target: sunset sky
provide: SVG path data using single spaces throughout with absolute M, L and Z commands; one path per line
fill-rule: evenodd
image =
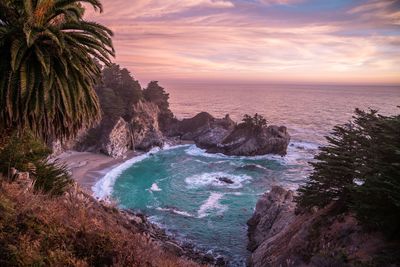
M 110 27 L 115 32 L 114 43 L 117 54 L 115 62 L 129 69 L 137 79 L 144 83 L 150 80 L 158 80 L 162 82 L 181 81 L 234 82 L 288 82 L 386 84 L 400 84 L 400 0 L 374 0 L 364 1 L 336 0 L 149 0 L 103 0 L 104 10 L 103 14 L 96 14 L 91 10 L 86 13 L 87 19 L 98 21 Z

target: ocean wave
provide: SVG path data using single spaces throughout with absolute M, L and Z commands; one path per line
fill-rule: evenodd
M 195 217 L 195 216 L 187 212 L 178 210 L 179 209 L 171 208 L 165 208 L 157 207 L 156 210 L 160 211 L 169 212 L 183 216 L 188 217 Z
M 167 145 L 161 149 L 158 147 L 153 148 L 148 152 L 138 156 L 136 156 L 124 162 L 116 167 L 112 169 L 103 176 L 100 180 L 96 182 L 96 184 L 92 186 L 93 196 L 99 199 L 103 200 L 108 198 L 112 193 L 113 187 L 117 178 L 127 169 L 136 163 L 141 162 L 155 153 L 162 151 L 180 148 L 188 145 L 183 145 L 171 146 Z
M 191 145 L 185 150 L 186 154 L 193 156 L 219 159 L 221 160 L 216 162 L 220 163 L 223 160 L 267 160 L 274 161 L 282 165 L 287 165 L 296 164 L 298 159 L 304 158 L 304 155 L 309 158 L 312 158 L 314 154 L 311 150 L 318 149 L 318 144 L 308 143 L 307 147 L 311 149 L 305 151 L 301 151 L 301 148 L 307 144 L 306 142 L 290 142 L 295 145 L 289 145 L 287 155 L 283 156 L 271 154 L 252 156 L 231 156 L 225 155 L 221 153 L 211 154 L 213 153 L 207 153 L 205 149 L 198 148 L 196 145 Z M 231 165 L 235 165 L 235 163 L 230 163 Z M 310 154 L 308 156 L 306 154 Z
M 219 201 L 221 200 L 224 195 L 225 194 L 214 192 L 212 192 L 208 198 L 200 207 L 198 211 L 198 218 L 203 218 L 209 215 L 212 210 L 216 211 L 217 216 L 218 215 L 222 215 L 228 208 L 226 205 L 222 205 Z
M 213 172 L 211 173 L 205 173 L 193 175 L 186 178 L 185 181 L 188 185 L 189 188 L 198 188 L 206 186 L 225 187 L 233 189 L 237 189 L 243 187 L 243 183 L 247 181 L 253 179 L 247 175 L 234 175 L 222 172 Z M 227 178 L 233 182 L 232 184 L 227 183 L 218 179 L 219 178 Z
M 294 147 L 298 149 L 307 150 L 318 150 L 320 146 L 320 144 L 311 142 L 303 141 L 292 141 L 289 145 L 289 147 Z

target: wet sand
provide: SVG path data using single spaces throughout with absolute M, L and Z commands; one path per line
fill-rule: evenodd
M 128 160 L 143 153 L 144 152 L 129 152 L 124 159 L 115 159 L 106 155 L 87 152 L 67 151 L 56 157 L 59 162 L 66 164 L 71 172 L 74 179 L 82 188 L 91 193 L 92 193 L 92 188 L 98 180 L 99 180 L 109 171 L 127 160 Z

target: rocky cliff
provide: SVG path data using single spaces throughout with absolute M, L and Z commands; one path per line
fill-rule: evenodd
M 160 130 L 158 122 L 160 111 L 157 105 L 151 102 L 140 101 L 132 106 L 131 115 L 127 118 L 120 117 L 112 118 L 103 118 L 102 122 L 96 127 L 88 131 L 85 137 L 78 141 L 74 146 L 76 150 L 81 151 L 100 152 L 115 158 L 120 158 L 125 156 L 128 151 L 136 149 L 147 150 L 155 146 L 163 146 L 163 135 Z
M 271 191 L 262 196 L 257 203 L 255 211 L 248 223 L 248 235 L 249 239 L 248 248 L 252 253 L 249 259 L 249 265 L 258 267 L 273 266 L 354 266 L 354 264 L 374 266 L 373 262 L 377 255 L 383 251 L 385 242 L 379 233 L 369 233 L 362 229 L 353 214 L 335 214 L 332 205 L 320 210 L 315 210 L 311 213 L 295 214 L 295 204 L 293 200 L 293 192 L 279 187 L 273 187 Z
M 205 149 L 210 153 L 222 153 L 227 155 L 248 156 L 271 154 L 286 155 L 287 147 L 289 144 L 290 136 L 284 126 L 279 127 L 274 125 L 261 127 L 255 127 L 242 124 L 236 124 L 227 114 L 223 119 L 218 119 L 203 111 L 192 118 L 178 121 L 174 128 L 173 134 L 180 136 L 182 140 L 190 140 L 195 142 L 198 147 Z

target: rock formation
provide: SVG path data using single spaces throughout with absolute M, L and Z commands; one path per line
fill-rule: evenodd
M 144 102 L 140 101 L 132 106 L 132 115 L 128 118 L 119 117 L 115 118 L 104 118 L 102 122 L 95 128 L 90 130 L 85 137 L 76 144 L 74 148 L 81 151 L 101 152 L 112 157 L 117 158 L 124 157 L 129 150 L 139 149 L 144 150 L 148 150 L 155 146 L 163 146 L 163 136 L 159 128 L 158 119 L 160 111 L 156 104 L 149 102 Z
M 155 146 L 163 146 L 163 135 L 160 130 L 159 123 L 159 117 L 160 111 L 157 105 L 151 102 L 144 102 L 140 101 L 135 105 L 133 105 L 132 112 L 133 116 L 130 122 L 131 129 L 133 142 L 133 146 L 135 149 L 148 150 Z
M 285 155 L 290 140 L 290 136 L 287 132 L 286 127 L 282 126 L 280 127 L 272 125 L 272 126 L 256 128 L 247 126 L 243 124 L 238 125 L 227 115 L 223 119 L 218 119 L 203 111 L 192 118 L 179 121 L 175 127 L 174 134 L 180 136 L 182 140 L 190 140 L 195 142 L 198 147 L 205 149 L 210 153 L 222 153 L 228 155 L 247 156 L 271 154 Z
M 257 203 L 255 211 L 248 223 L 248 235 L 249 239 L 248 250 L 252 252 L 248 262 L 250 266 L 262 267 L 269 266 L 349 266 L 353 263 L 366 263 L 383 248 L 381 244 L 385 244 L 381 235 L 377 233 L 366 233 L 357 222 L 353 214 L 334 215 L 332 206 L 310 213 L 295 214 L 295 204 L 293 200 L 293 192 L 279 187 L 273 187 L 271 191 L 262 195 Z

